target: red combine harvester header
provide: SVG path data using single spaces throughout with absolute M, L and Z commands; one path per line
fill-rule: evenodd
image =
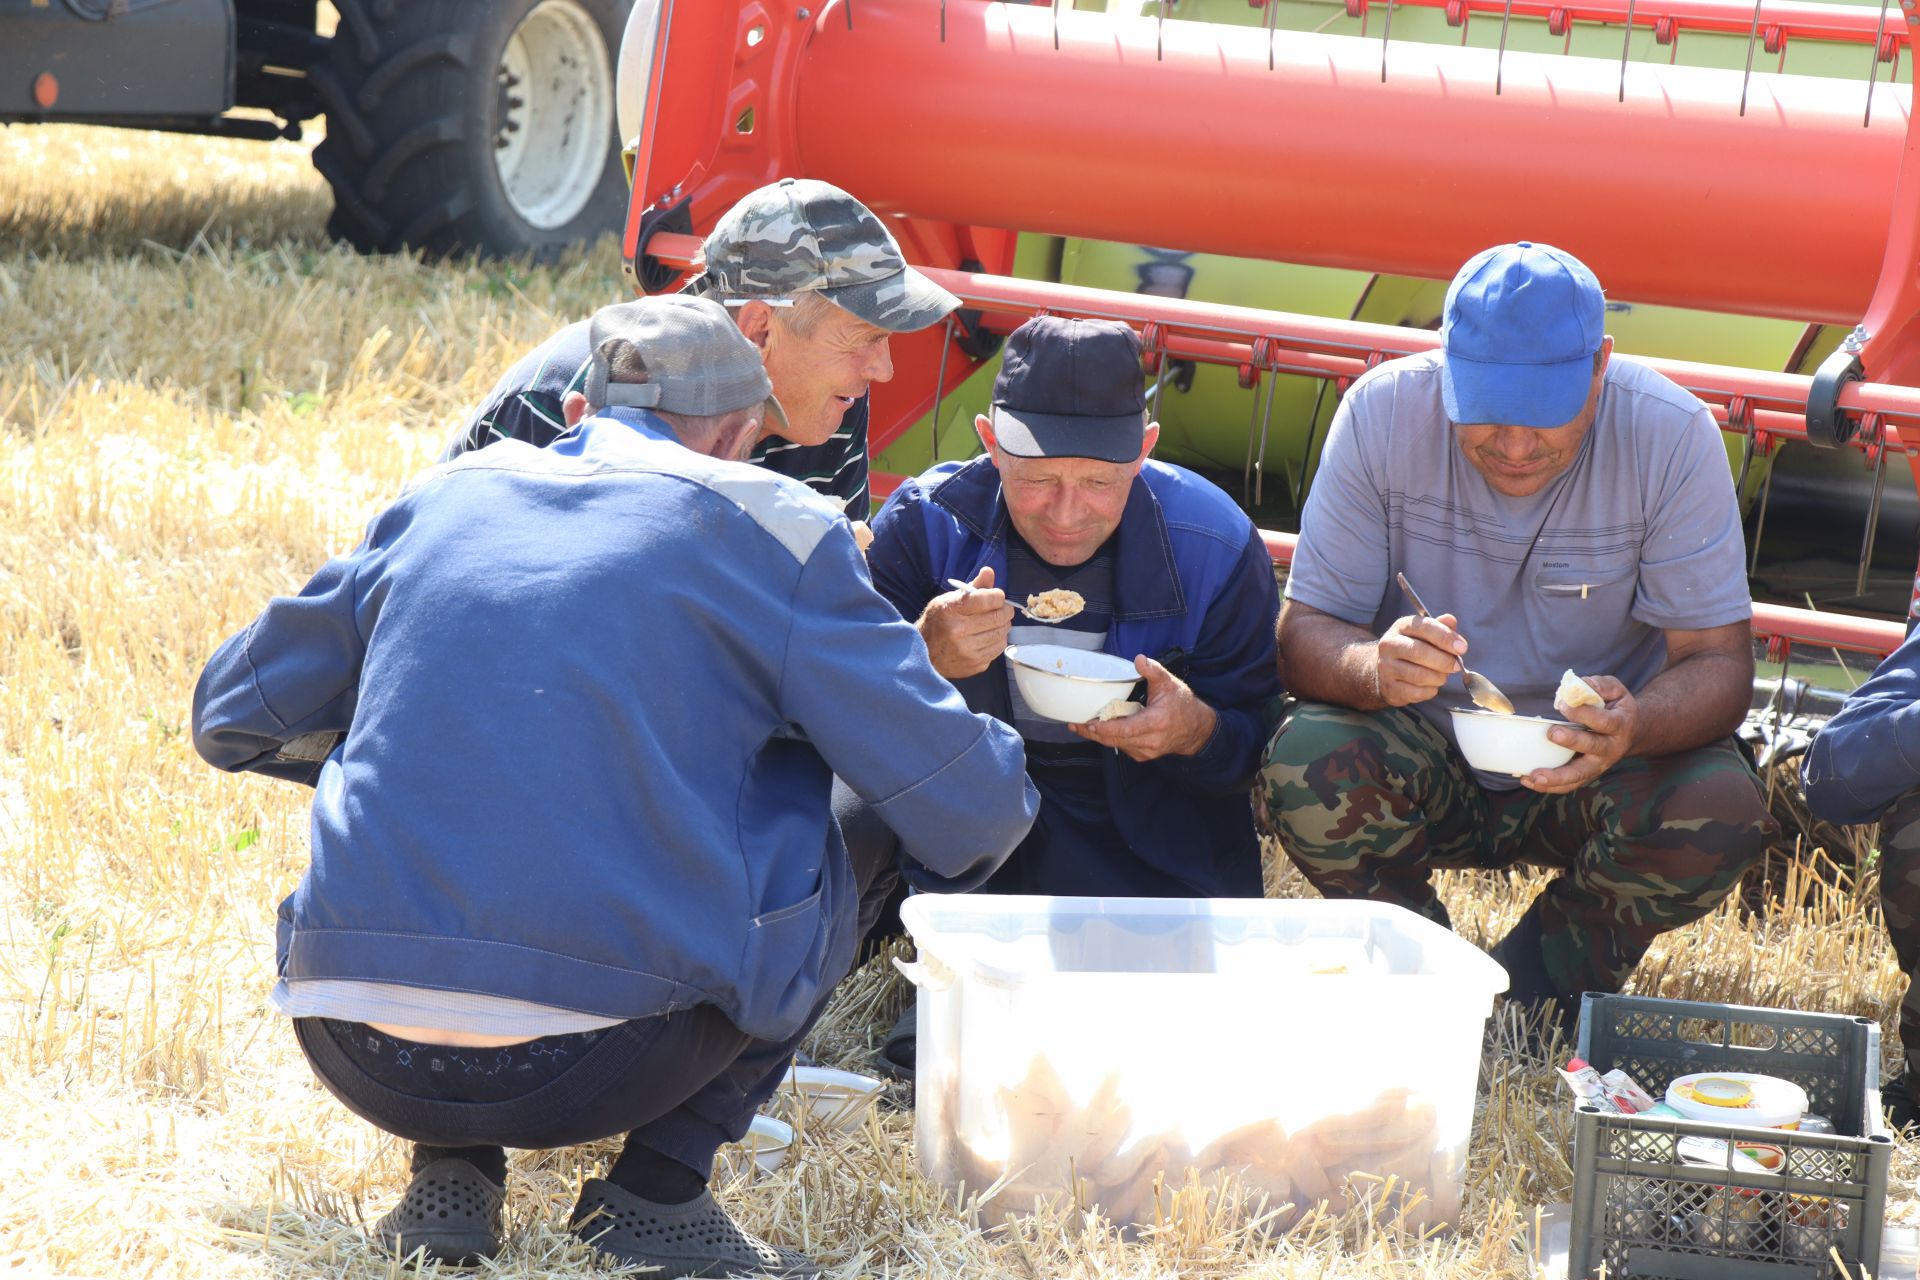
M 1392 39 L 1393 0 L 1346 0 L 1346 15 L 1379 25 L 1367 38 L 1289 31 L 1263 27 L 1130 18 L 979 0 L 830 0 L 814 5 L 743 0 L 640 0 L 623 50 L 622 136 L 632 140 L 635 177 L 623 248 L 635 289 L 655 293 L 680 284 L 705 232 L 740 195 L 781 176 L 819 177 L 848 189 L 889 221 L 908 258 L 967 304 L 944 328 L 894 338 L 895 380 L 872 389 L 871 439 L 876 454 L 946 397 L 992 353 L 992 338 L 1043 312 L 1121 319 L 1141 331 L 1151 372 L 1168 359 L 1237 367 L 1243 387 L 1275 374 L 1310 375 L 1341 388 L 1377 362 L 1437 346 L 1433 331 L 1013 277 L 1017 233 L 1034 232 L 1441 279 L 1485 245 L 1521 236 L 1573 247 L 1614 294 L 1637 301 L 1847 326 L 1851 335 L 1809 375 L 1646 357 L 1645 362 L 1705 401 L 1751 462 L 1788 441 L 1859 452 L 1876 474 L 1864 553 L 1869 556 L 1887 456 L 1920 450 L 1920 183 L 1911 87 L 1878 79 L 1912 44 L 1918 0 L 1867 8 L 1805 2 L 1717 0 L 1397 0 L 1401 8 L 1443 8 L 1449 24 L 1500 23 L 1498 51 Z M 1779 652 L 1796 641 L 1883 655 L 1903 636 L 1895 622 L 1758 604 L 1754 628 Z M 1628 41 L 1649 27 L 1662 46 L 1696 31 L 1747 37 L 1746 72 L 1629 61 Z M 1574 24 L 1609 23 L 1625 32 L 1619 61 L 1508 51 L 1505 34 L 1514 17 L 1539 20 L 1570 42 Z M 1756 55 L 1782 58 L 1793 39 L 1858 44 L 1871 81 L 1754 73 Z M 1178 156 L 1174 170 L 1146 170 L 1141 155 Z M 1291 536 L 1269 534 L 1277 562 L 1289 558 Z

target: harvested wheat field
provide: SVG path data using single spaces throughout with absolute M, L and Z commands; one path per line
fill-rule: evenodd
M 214 645 L 355 537 L 366 518 L 436 451 L 452 421 L 515 355 L 563 322 L 617 296 L 619 273 L 611 245 L 546 270 L 359 259 L 324 242 L 327 195 L 301 147 L 48 127 L 0 131 L 0 554 L 0 1110 L 0 1272 L 23 1276 L 362 1278 L 399 1272 L 367 1247 L 360 1228 L 396 1199 L 406 1180 L 404 1154 L 314 1085 L 281 1018 L 268 1011 L 273 911 L 305 863 L 306 790 L 214 773 L 194 755 L 185 729 L 193 680 Z M 1530 1274 L 1524 1230 L 1535 1205 L 1568 1199 L 1569 1119 L 1547 1062 L 1520 1055 L 1513 1028 L 1497 1029 L 1488 1046 L 1460 1229 L 1423 1238 L 1357 1217 L 1313 1217 L 1284 1237 L 1229 1218 L 1195 1190 L 1137 1242 L 1072 1209 L 996 1231 L 977 1230 L 914 1170 L 910 1112 L 894 1104 L 853 1135 L 803 1134 L 798 1159 L 774 1176 L 722 1186 L 723 1200 L 752 1228 L 831 1263 L 833 1275 L 1080 1277 L 1518 1277 Z M 1871 878 L 1784 860 L 1757 912 L 1726 909 L 1660 943 L 1635 979 L 1642 993 L 1866 1014 L 1889 1022 L 1901 982 L 1880 930 Z M 596 1268 L 563 1229 L 578 1181 L 600 1153 L 575 1149 L 515 1161 L 508 1250 L 489 1275 L 587 1276 Z M 823 1063 L 859 1065 L 906 995 L 890 968 L 876 964 L 851 980 L 812 1048 Z M 1455 874 L 1444 888 L 1460 932 L 1482 944 L 1517 917 L 1537 879 Z M 1918 1147 L 1901 1143 L 1889 1218 L 1920 1223 Z M 1310 892 L 1276 868 L 1274 894 Z

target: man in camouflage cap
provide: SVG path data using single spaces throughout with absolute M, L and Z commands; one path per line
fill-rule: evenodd
M 944 319 L 959 303 L 955 297 L 907 265 L 895 240 L 875 215 L 845 191 L 820 180 L 785 178 L 746 197 L 724 215 L 704 244 L 705 275 L 688 290 L 711 293 L 736 306 L 756 299 L 775 305 L 795 306 L 807 294 L 816 294 L 872 326 L 888 332 L 913 332 Z
M 959 307 L 959 300 L 907 265 L 897 243 L 879 218 L 846 192 L 820 180 L 787 178 L 753 191 L 724 215 L 704 243 L 705 271 L 687 289 L 725 303 L 740 329 L 759 349 L 789 422 L 757 447 L 749 461 L 797 479 L 840 503 L 850 518 L 865 519 L 869 504 L 867 438 L 869 386 L 893 378 L 889 337 L 933 325 Z M 444 460 L 504 438 L 543 446 L 567 431 L 561 404 L 568 392 L 582 390 L 589 354 L 586 321 L 569 326 L 518 361 L 465 421 L 443 455 Z

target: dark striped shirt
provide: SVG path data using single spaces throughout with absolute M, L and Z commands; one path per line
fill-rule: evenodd
M 569 325 L 520 359 L 496 384 L 479 406 L 472 412 L 442 454 L 442 462 L 502 439 L 518 439 L 542 448 L 566 431 L 561 405 L 568 391 L 583 391 L 590 357 L 588 321 Z M 850 519 L 865 519 L 869 511 L 868 472 L 868 399 L 863 395 L 843 416 L 840 428 L 823 444 L 805 447 L 771 435 L 759 443 L 750 457 L 751 462 L 805 483 L 818 492 L 840 501 Z
M 1113 820 L 1099 745 L 1074 735 L 1065 724 L 1034 715 L 1020 694 L 1009 663 L 1007 667 L 1014 726 L 1025 740 L 1028 772 L 1043 799 L 1041 820 L 988 887 L 994 892 L 1060 894 L 1116 892 L 1135 889 L 1135 862 Z M 1111 538 L 1084 564 L 1063 568 L 1046 563 L 1015 533 L 1009 537 L 1005 588 L 1009 599 L 1024 602 L 1027 597 L 1056 588 L 1076 591 L 1085 601 L 1083 612 L 1056 624 L 1037 623 L 1016 613 L 1010 635 L 1011 644 L 1055 644 L 1094 652 L 1105 650 L 1114 605 L 1115 541 Z M 1105 864 L 1109 878 L 1095 885 L 1082 880 L 1078 868 Z

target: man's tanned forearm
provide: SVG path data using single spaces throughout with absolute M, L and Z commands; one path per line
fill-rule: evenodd
M 1668 666 L 1636 695 L 1637 714 L 1630 754 L 1642 757 L 1692 749 L 1723 738 L 1737 730 L 1750 704 L 1754 667 L 1748 623 L 1691 632 L 1668 632 L 1669 658 Z
M 1278 621 L 1278 646 L 1288 691 L 1296 697 L 1368 711 L 1384 709 L 1387 705 L 1379 690 L 1377 638 L 1365 629 L 1294 601 L 1286 601 Z

